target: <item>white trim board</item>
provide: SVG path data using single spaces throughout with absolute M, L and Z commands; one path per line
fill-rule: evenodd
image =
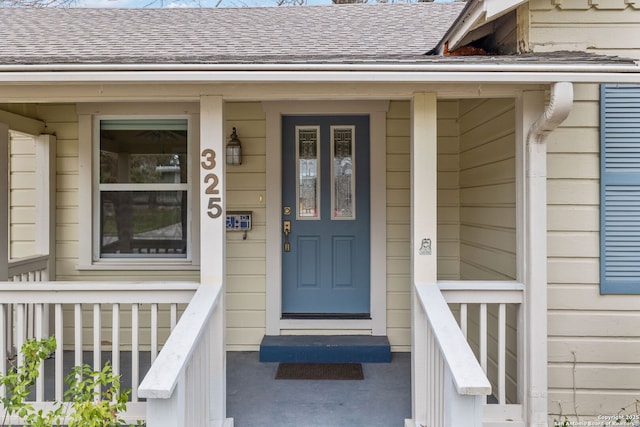
M 268 165 L 266 175 L 266 223 L 267 231 L 266 282 L 266 335 L 280 335 L 284 329 L 327 329 L 326 321 L 281 319 L 282 278 L 281 227 L 282 185 L 281 134 L 281 116 L 289 114 L 333 114 L 366 114 L 370 115 L 371 207 L 371 320 L 341 320 L 332 324 L 330 329 L 368 329 L 374 335 L 386 335 L 386 191 L 374 191 L 378 189 L 386 189 L 386 173 L 375 173 L 379 171 L 386 171 L 386 113 L 389 107 L 389 101 L 276 101 L 262 103 L 266 116 L 266 164 Z

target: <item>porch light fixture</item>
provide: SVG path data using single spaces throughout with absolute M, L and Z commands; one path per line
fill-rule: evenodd
M 242 165 L 242 149 L 240 141 L 237 136 L 236 129 L 237 128 L 233 127 L 230 141 L 226 146 L 226 163 L 230 165 Z

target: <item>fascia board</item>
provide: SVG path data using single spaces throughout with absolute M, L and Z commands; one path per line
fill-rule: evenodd
M 449 51 L 454 50 L 459 46 L 461 40 L 471 31 L 476 28 L 483 17 L 485 13 L 483 3 L 473 5 L 468 9 L 463 10 L 463 14 L 454 24 L 444 37 L 443 41 L 448 47 Z
M 0 84 L 71 84 L 94 83 L 108 84 L 113 83 L 200 83 L 204 84 L 225 83 L 405 83 L 441 83 L 524 83 L 528 84 L 564 81 L 579 83 L 640 83 L 640 67 L 636 65 L 541 65 L 496 65 L 460 64 L 443 66 L 386 66 L 353 67 L 347 71 L 332 69 L 313 71 L 280 71 L 276 70 L 252 71 L 111 71 L 27 72 L 0 72 Z
M 483 4 L 485 9 L 485 23 L 489 22 L 507 13 L 521 5 L 527 2 L 529 0 L 484 0 Z

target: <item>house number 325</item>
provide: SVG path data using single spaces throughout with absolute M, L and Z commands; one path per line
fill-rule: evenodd
M 221 216 L 222 212 L 220 192 L 218 188 L 219 180 L 218 175 L 212 171 L 216 168 L 216 152 L 211 149 L 203 149 L 201 156 L 202 159 L 201 166 L 204 170 L 213 172 L 205 174 L 203 181 L 207 186 L 204 190 L 205 196 L 208 196 L 207 215 L 212 218 L 217 218 Z

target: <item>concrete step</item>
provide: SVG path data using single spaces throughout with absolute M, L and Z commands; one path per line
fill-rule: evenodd
M 314 335 L 298 335 L 294 336 L 265 336 L 260 346 L 260 362 L 321 363 L 391 363 L 391 350 L 387 336 L 342 335 L 318 336 Z

